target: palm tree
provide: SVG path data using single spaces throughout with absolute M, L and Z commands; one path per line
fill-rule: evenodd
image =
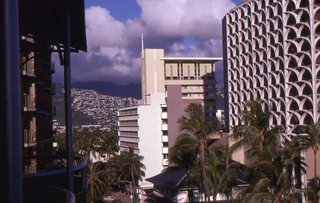
M 179 127 L 181 134 L 179 135 L 180 139 L 189 139 L 191 145 L 193 145 L 192 149 L 197 149 L 197 154 L 200 158 L 200 165 L 202 181 L 202 186 L 204 189 L 206 197 L 209 192 L 207 177 L 205 167 L 205 154 L 207 150 L 207 144 L 210 139 L 210 135 L 214 132 L 215 124 L 211 119 L 206 118 L 204 110 L 202 105 L 194 103 L 191 103 L 185 110 L 187 116 L 182 116 L 178 121 L 180 128 Z M 185 136 L 187 138 L 181 138 Z
M 97 139 L 95 151 L 96 150 L 103 158 L 105 155 L 108 161 L 113 154 L 114 156 L 116 151 L 117 153 L 118 149 L 118 138 L 116 132 L 117 131 L 102 131 L 98 134 Z
M 257 147 L 255 152 L 251 150 L 251 156 L 255 161 L 249 169 L 251 178 L 250 185 L 242 189 L 236 196 L 240 196 L 248 202 L 259 202 L 266 201 L 278 203 L 283 202 L 295 202 L 299 200 L 303 193 L 307 194 L 309 190 L 297 188 L 293 180 L 293 172 L 297 166 L 304 174 L 306 165 L 304 159 L 301 155 L 302 148 L 297 138 L 290 141 L 286 140 L 282 146 L 275 147 L 268 145 L 264 146 L 262 153 Z
M 244 146 L 248 146 L 250 148 L 258 146 L 261 154 L 263 151 L 263 147 L 268 144 L 275 146 L 279 135 L 284 132 L 284 128 L 281 126 L 277 126 L 270 128 L 269 124 L 270 114 L 269 109 L 263 110 L 262 105 L 257 101 L 249 101 L 247 104 L 247 110 L 245 110 L 241 113 L 242 117 L 242 124 L 238 125 L 233 128 L 233 134 L 230 136 L 237 141 L 232 145 L 231 150 L 234 151 Z
M 214 152 L 210 151 L 208 156 L 206 160 L 206 167 L 205 169 L 208 176 L 208 182 L 209 188 L 211 192 L 214 199 L 215 201 L 217 194 L 221 192 L 221 186 L 223 170 L 224 169 L 222 165 L 218 156 Z
M 97 143 L 97 134 L 96 132 L 92 132 L 88 130 L 85 129 L 85 130 L 78 131 L 80 130 L 74 130 L 73 133 L 74 142 L 73 149 L 75 152 L 76 153 L 84 154 L 85 155 L 90 156 L 90 153 L 94 151 Z
M 142 162 L 143 158 L 143 156 L 138 155 L 134 154 L 133 150 L 131 147 L 127 153 L 127 151 L 121 152 L 121 153 L 118 157 L 121 162 L 120 169 L 120 176 L 119 174 L 120 181 L 126 181 L 131 182 L 133 186 L 134 196 L 137 200 L 136 190 L 138 183 L 139 179 L 141 181 L 142 179 L 145 175 L 144 171 L 145 167 Z
M 93 202 L 101 199 L 103 195 L 106 190 L 107 185 L 106 182 L 107 174 L 105 168 L 104 163 L 100 162 L 96 162 L 94 163 L 88 163 L 88 185 L 89 189 L 88 194 L 88 200 L 89 202 Z
M 196 165 L 197 159 L 197 155 L 199 150 L 197 145 L 194 145 L 193 139 L 191 137 L 187 136 L 179 136 L 176 141 L 175 145 L 168 150 L 170 150 L 169 155 L 169 161 L 170 165 L 174 165 L 179 166 L 185 168 L 187 172 L 188 171 L 195 165 Z

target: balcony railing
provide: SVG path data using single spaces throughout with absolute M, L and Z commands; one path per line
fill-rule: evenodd
M 23 202 L 37 202 L 58 203 L 62 203 L 60 202 L 68 203 L 72 203 L 76 202 L 75 195 L 71 192 L 62 188 L 43 185 L 32 185 L 24 184 L 24 189 L 23 194 L 24 194 L 23 198 Z M 35 196 L 35 190 L 37 194 Z
M 23 156 L 25 162 L 29 159 L 52 159 L 52 165 L 46 167 L 39 172 L 35 173 L 23 174 L 24 191 L 24 202 L 58 202 L 66 202 L 71 203 L 75 202 L 80 203 L 86 203 L 87 199 L 86 194 L 88 189 L 87 186 L 87 157 L 74 156 L 74 165 L 73 169 L 74 179 L 74 194 L 66 190 L 67 186 L 66 182 L 67 178 L 67 170 L 65 165 L 66 161 L 66 155 L 60 156 L 45 157 L 35 156 Z
M 24 94 L 24 109 L 22 110 L 27 111 L 36 111 L 35 96 L 31 96 L 31 95 Z

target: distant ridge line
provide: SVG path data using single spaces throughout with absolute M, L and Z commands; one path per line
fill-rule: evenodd
M 141 84 L 139 83 L 135 83 L 124 85 L 118 85 L 113 83 L 107 82 L 96 82 L 91 81 L 87 82 L 76 82 L 72 84 L 72 88 L 76 88 L 89 89 L 94 90 L 99 93 L 111 96 L 124 97 L 132 97 L 138 99 L 142 98 L 141 97 Z

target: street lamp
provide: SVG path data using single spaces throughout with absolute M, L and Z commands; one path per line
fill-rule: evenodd
M 130 181 L 119 181 L 121 182 L 130 184 L 130 203 L 133 203 L 133 199 L 132 188 L 132 182 Z

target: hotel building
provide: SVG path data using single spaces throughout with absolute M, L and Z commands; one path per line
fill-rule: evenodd
M 212 117 L 216 117 L 215 78 L 215 63 L 222 60 L 222 58 L 170 57 L 165 57 L 163 49 L 144 49 L 142 56 L 142 99 L 138 106 L 120 109 L 118 113 L 119 117 L 119 141 L 120 151 L 127 150 L 131 147 L 135 153 L 144 156 L 143 162 L 146 167 L 146 178 L 154 176 L 160 173 L 164 167 L 168 167 L 168 154 L 169 150 L 175 143 L 175 141 L 179 134 L 179 127 L 177 120 L 183 115 L 186 108 L 190 103 L 200 103 L 204 105 L 207 116 Z M 150 187 L 150 183 L 143 181 L 141 187 Z
M 229 129 L 240 124 L 240 114 L 249 100 L 260 100 L 264 106 L 269 105 L 271 112 L 271 125 L 281 125 L 285 126 L 288 134 L 297 134 L 297 127 L 319 119 L 319 113 L 318 109 L 320 92 L 320 0 L 247 0 L 227 13 L 223 19 L 224 43 L 225 87 L 228 107 L 226 109 L 227 125 Z M 313 174 L 313 167 L 309 164 L 308 174 Z M 307 161 L 310 157 L 308 151 Z
M 87 176 L 86 172 L 87 164 L 86 158 L 73 156 L 71 127 L 71 122 L 66 122 L 66 139 L 68 144 L 64 153 L 56 154 L 54 149 L 53 142 L 54 134 L 52 120 L 55 112 L 52 102 L 52 96 L 54 92 L 54 86 L 52 80 L 55 65 L 51 62 L 51 54 L 55 52 L 59 53 L 60 61 L 64 68 L 65 104 L 66 120 L 71 121 L 71 103 L 70 56 L 71 52 L 86 51 L 87 47 L 86 40 L 84 14 L 84 0 L 77 1 L 73 0 L 67 1 L 61 0 L 44 2 L 40 0 L 3 0 L 1 4 L 0 24 L 1 28 L 0 41 L 0 61 L 1 65 L 0 76 L 1 85 L 0 108 L 1 122 L 0 129 L 1 133 L 0 140 L 0 171 L 2 178 L 0 182 L 1 188 L 0 194 L 2 202 L 14 203 L 27 202 L 87 202 Z

